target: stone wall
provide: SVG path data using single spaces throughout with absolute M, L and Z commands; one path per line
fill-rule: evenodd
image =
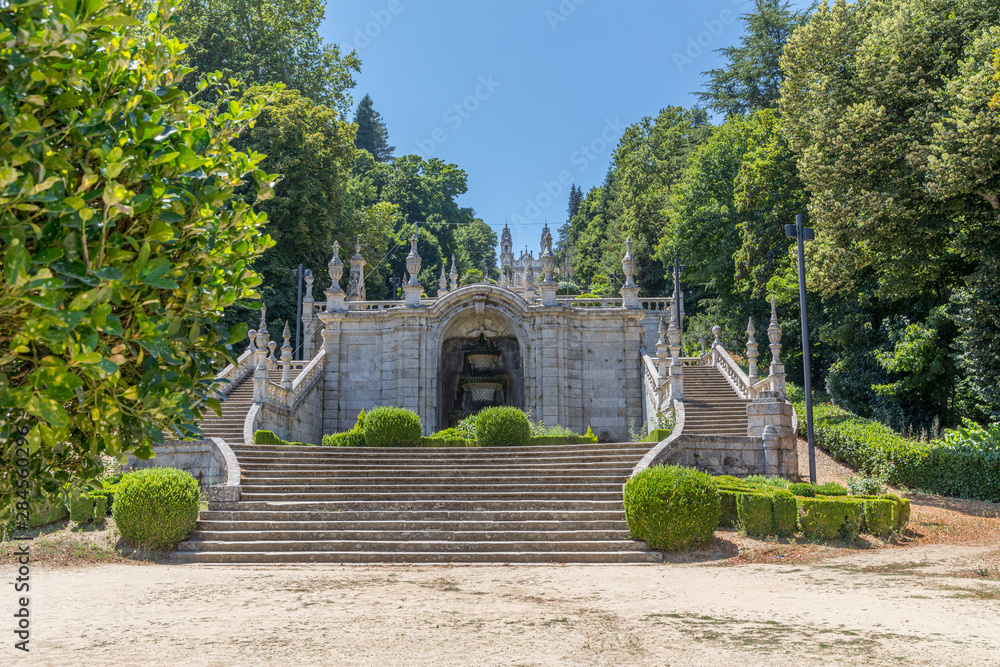
M 317 382 L 291 412 L 278 411 L 266 403 L 262 405 L 258 419 L 257 430 L 270 430 L 286 441 L 320 445 L 324 434 L 323 427 L 323 382 Z
M 203 489 L 213 485 L 225 484 L 227 480 L 227 462 L 222 450 L 211 441 L 168 441 L 154 447 L 155 457 L 144 461 L 130 455 L 125 470 L 133 470 L 162 467 L 168 467 L 180 469 L 192 475 Z
M 359 411 L 382 404 L 412 409 L 422 418 L 425 434 L 447 426 L 447 411 L 442 404 L 445 378 L 441 356 L 449 339 L 475 339 L 481 332 L 489 339 L 515 338 L 522 368 L 511 376 L 524 386 L 511 387 L 511 395 L 523 397 L 518 402 L 536 418 L 550 425 L 560 424 L 581 433 L 589 427 L 606 440 L 625 441 L 629 419 L 640 422 L 643 416 L 639 350 L 643 336 L 643 310 L 531 305 L 509 291 L 486 285 L 472 285 L 448 294 L 429 307 L 326 313 L 320 314 L 325 326 L 323 337 L 326 354 L 323 431 L 329 433 L 351 429 Z

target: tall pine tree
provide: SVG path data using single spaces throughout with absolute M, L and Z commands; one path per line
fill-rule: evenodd
M 355 148 L 367 150 L 378 162 L 388 162 L 392 160 L 392 154 L 396 147 L 388 145 L 388 133 L 379 113 L 374 110 L 371 97 L 367 95 L 359 102 L 353 121 L 358 127 L 355 139 Z

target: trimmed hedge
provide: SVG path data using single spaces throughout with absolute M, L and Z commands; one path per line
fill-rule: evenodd
M 793 483 L 787 488 L 794 496 L 805 497 L 815 497 L 816 493 L 816 489 L 812 484 L 806 483 Z
M 672 429 L 655 429 L 640 441 L 642 442 L 660 442 L 668 437 L 672 434 Z
M 822 497 L 822 498 L 797 498 L 799 517 L 798 524 L 801 532 L 810 539 L 832 539 L 836 537 L 852 538 L 860 531 L 862 516 L 862 503 L 858 500 L 847 498 Z
M 108 504 L 108 498 L 104 495 L 93 495 L 93 510 L 92 519 L 97 522 L 100 523 L 104 521 L 107 514 Z
M 124 539 L 138 547 L 158 549 L 171 546 L 186 538 L 194 528 L 198 516 L 201 494 L 197 483 L 193 477 L 187 473 L 173 468 L 152 468 L 135 471 L 124 475 L 119 483 L 113 507 L 113 516 L 118 530 Z
M 888 499 L 868 499 L 863 501 L 863 524 L 865 532 L 875 535 L 885 535 L 894 530 L 899 511 L 895 502 Z
M 849 495 L 849 490 L 844 486 L 835 482 L 826 482 L 826 483 L 814 486 L 815 495 L 830 496 L 845 496 Z
M 60 520 L 66 517 L 68 513 L 66 504 L 59 495 L 52 497 L 43 497 L 31 500 L 29 507 L 29 516 L 28 527 L 35 527 L 47 525 Z
M 798 506 L 795 497 L 790 491 L 783 489 L 776 489 L 773 493 L 773 525 L 775 534 L 781 536 L 786 536 L 796 533 L 798 514 Z
M 963 431 L 949 432 L 945 441 L 920 442 L 909 440 L 880 423 L 862 418 L 830 404 L 819 404 L 814 407 L 814 424 L 815 442 L 835 459 L 854 467 L 864 474 L 873 476 L 888 471 L 890 483 L 950 496 L 1000 502 L 1000 446 L 986 438 L 962 437 Z M 795 404 L 796 410 L 803 414 L 803 405 Z M 803 430 L 806 426 L 803 419 L 799 426 Z
M 475 442 L 458 437 L 437 437 L 433 436 L 420 438 L 420 447 L 466 448 L 475 446 Z
M 363 430 L 367 447 L 410 447 L 419 445 L 422 435 L 422 426 L 419 416 L 411 410 L 392 407 L 376 407 L 365 414 Z
M 739 529 L 751 536 L 761 536 L 774 534 L 773 525 L 773 505 L 772 496 L 767 493 L 739 493 L 736 499 L 736 505 Z
M 293 442 L 285 441 L 271 431 L 259 430 L 254 433 L 254 444 L 263 445 L 296 446 L 315 446 L 309 443 Z
M 719 494 L 715 483 L 710 475 L 695 470 L 673 466 L 655 466 L 641 471 L 626 482 L 623 497 L 628 527 L 633 537 L 645 541 L 652 549 L 681 550 L 703 545 L 711 541 L 719 522 L 720 512 Z
M 520 446 L 527 445 L 531 439 L 531 427 L 528 419 L 524 412 L 514 407 L 505 406 L 486 408 L 478 413 L 475 428 L 476 440 L 479 446 L 487 447 L 494 446 Z
M 367 445 L 364 431 L 355 429 L 347 432 L 325 435 L 322 440 L 322 445 L 328 447 L 363 447 Z
M 596 444 L 598 441 L 597 437 L 592 434 L 590 436 L 584 435 L 562 436 L 531 436 L 528 444 L 535 446 L 569 445 L 574 444 Z
M 736 527 L 738 522 L 737 503 L 737 498 L 745 493 L 742 491 L 719 488 L 720 510 L 720 516 L 719 525 L 730 527 Z
M 70 520 L 76 523 L 81 524 L 89 522 L 93 519 L 94 513 L 94 502 L 92 498 L 82 493 L 75 497 L 68 493 L 66 505 L 68 510 Z

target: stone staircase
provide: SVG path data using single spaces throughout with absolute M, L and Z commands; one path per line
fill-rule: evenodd
M 712 366 L 686 366 L 683 371 L 684 375 L 684 408 L 685 414 L 684 433 L 711 436 L 747 436 L 748 422 L 746 409 L 749 402 L 740 397 L 726 379 L 720 370 Z
M 302 562 L 365 563 L 661 563 L 662 555 L 629 538 L 624 516 L 621 487 L 633 467 L 650 448 L 644 443 L 510 448 L 356 448 L 290 447 L 234 444 L 243 475 L 241 501 L 203 511 L 194 531 L 174 556 L 180 562 L 217 563 L 279 563 Z
M 207 437 L 216 437 L 224 440 L 231 445 L 244 443 L 244 437 L 243 430 L 246 417 L 253 403 L 253 375 L 251 374 L 237 385 L 221 404 L 221 417 L 214 414 L 214 412 L 208 411 L 201 423 L 202 432 Z M 269 370 L 269 377 L 272 382 L 279 382 L 281 378 L 281 370 Z

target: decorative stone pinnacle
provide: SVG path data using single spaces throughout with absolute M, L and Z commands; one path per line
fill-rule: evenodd
M 626 248 L 626 253 L 622 261 L 623 272 L 626 278 L 625 288 L 634 288 L 637 286 L 633 279 L 635 271 L 635 261 L 631 251 L 632 244 L 630 236 L 625 242 Z
M 661 315 L 659 319 L 658 328 L 659 339 L 657 344 L 658 346 L 664 344 L 665 340 L 665 336 L 667 331 L 667 326 L 665 316 Z
M 421 265 L 421 259 L 417 251 L 418 237 L 415 230 L 410 240 L 411 246 L 411 250 L 406 261 L 406 268 L 410 275 L 408 284 L 412 286 L 419 286 L 419 282 L 417 276 L 419 273 Z
M 451 288 L 451 291 L 455 291 L 458 286 L 458 272 L 454 253 L 451 258 L 451 267 L 449 275 Z
M 722 343 L 720 343 L 720 335 L 722 330 L 720 326 L 717 325 L 712 328 L 712 332 L 714 336 L 714 344 L 718 345 Z
M 555 282 L 552 277 L 556 261 L 551 249 L 551 237 L 549 243 L 545 245 L 540 259 L 544 275 L 542 283 L 549 286 Z
M 259 325 L 259 330 L 267 331 L 266 318 L 267 309 L 265 304 L 262 303 L 260 324 Z
M 782 347 L 780 343 L 783 333 L 778 322 L 776 311 L 776 297 L 772 297 L 771 303 L 772 309 L 771 320 L 767 331 L 773 358 L 772 366 L 780 364 L 779 358 Z
M 447 277 L 445 272 L 445 268 L 444 264 L 442 264 L 439 281 L 439 297 L 444 295 L 447 291 L 448 283 Z
M 310 269 L 306 269 L 305 272 L 306 294 L 303 301 L 309 302 L 313 302 L 314 300 L 312 292 L 314 279 Z
M 252 329 L 248 331 L 249 344 L 248 349 L 252 354 L 256 353 L 256 347 L 255 342 L 257 331 Z
M 747 334 L 748 332 L 747 353 L 749 368 L 748 376 L 752 384 L 758 377 L 757 367 L 758 353 L 758 345 L 754 337 L 755 329 L 752 318 L 748 320 Z
M 332 258 L 328 265 L 328 272 L 332 282 L 329 292 L 337 293 L 342 292 L 339 283 L 342 276 L 344 267 L 339 255 L 340 246 L 338 241 L 335 241 L 332 247 L 333 253 Z
M 707 339 L 704 337 L 699 337 L 698 341 L 702 351 L 703 356 L 707 351 Z
M 275 350 L 277 347 L 277 342 L 272 340 L 268 342 L 267 347 L 269 353 L 268 356 L 268 361 L 273 362 L 277 362 L 277 358 L 275 356 Z

